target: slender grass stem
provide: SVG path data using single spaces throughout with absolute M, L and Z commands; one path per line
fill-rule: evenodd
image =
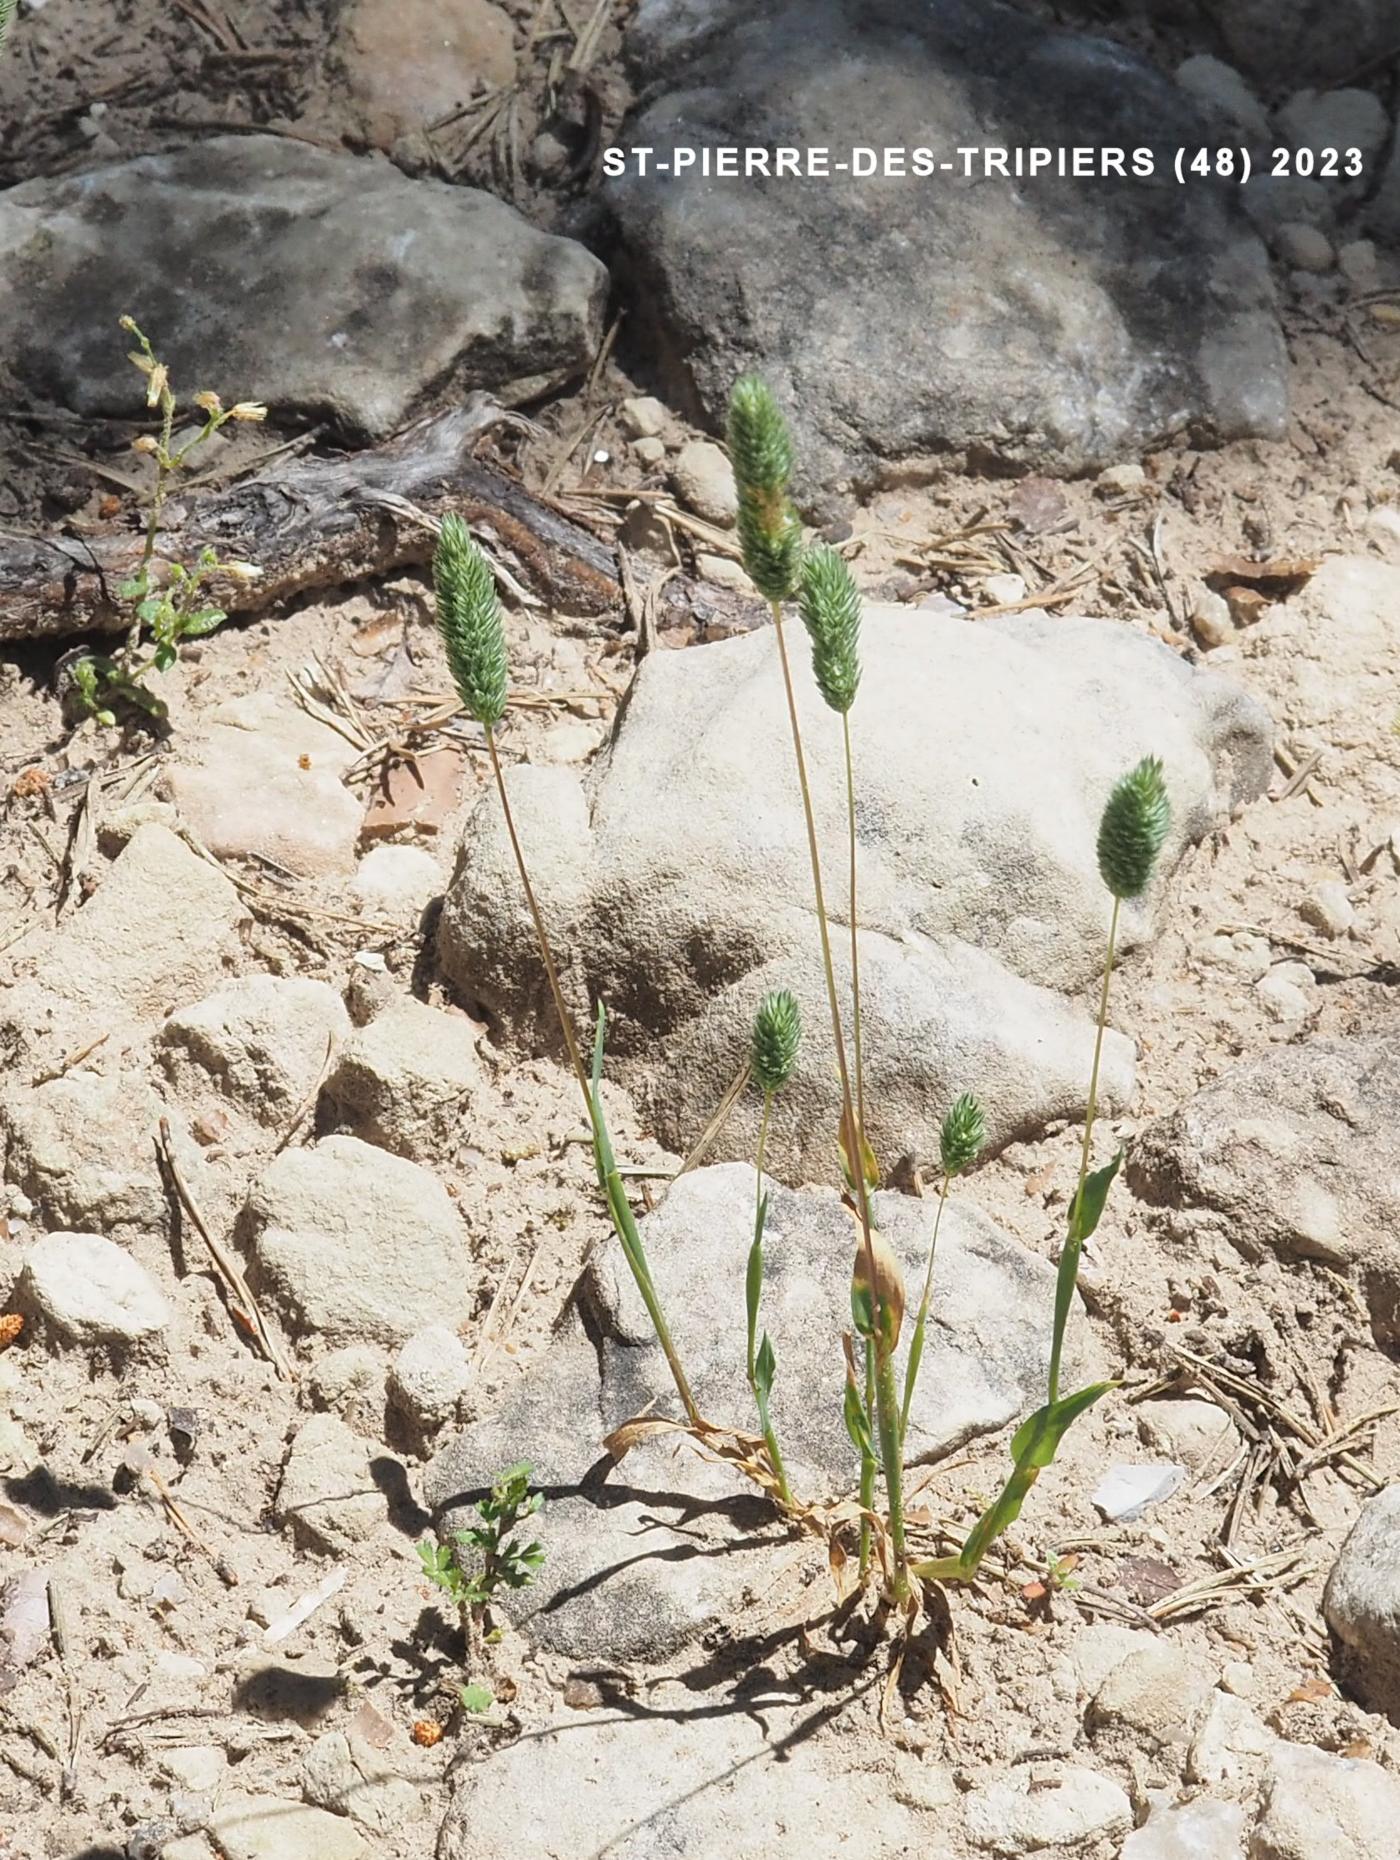
M 778 1489 L 778 1496 L 781 1504 L 791 1510 L 795 1510 L 796 1506 L 788 1481 L 784 1464 L 773 1425 L 765 1415 L 763 1419 L 763 1436 Z
M 611 1149 L 564 997 L 551 945 L 517 831 L 492 726 L 482 726 L 497 792 L 571 1067 L 580 1090 L 593 1140 L 600 1178 L 612 1217 L 689 1421 L 693 1425 L 699 1421 L 700 1413 L 677 1353 L 655 1291 L 636 1224 Z
M 923 1290 L 907 1363 L 900 1422 L 901 1443 L 906 1433 L 923 1352 L 927 1319 L 930 1307 L 937 1245 L 942 1217 L 947 1203 L 952 1180 L 951 1173 L 945 1173 L 939 1198 L 930 1244 Z
M 857 1145 L 863 1167 L 866 1126 L 863 1049 L 863 1027 L 858 938 L 858 853 L 854 773 L 849 711 L 841 712 L 846 785 L 849 883 L 848 908 L 852 985 L 853 1056 L 856 1105 Z M 872 1437 L 877 1425 L 874 1351 L 872 1343 L 867 1339 L 865 1354 L 865 1410 Z M 860 1496 L 863 1513 L 873 1506 L 877 1464 L 871 1455 L 862 1454 Z M 859 1571 L 863 1579 L 868 1574 L 871 1546 L 871 1527 L 867 1518 L 861 1518 Z
M 849 1150 L 848 1161 L 856 1195 L 868 1279 L 873 1302 L 872 1317 L 876 1339 L 882 1335 L 879 1287 L 874 1255 L 869 1190 L 864 1164 L 864 1132 L 857 1119 L 837 993 L 814 812 L 780 601 L 771 602 L 805 821 L 822 958 L 841 1089 L 843 1125 Z M 895 1548 L 893 1584 L 895 1599 L 902 1603 L 908 1596 L 908 1574 L 903 1550 L 902 1463 L 890 1352 L 877 1342 L 875 1348 L 876 1403 L 890 1517 L 890 1536 Z
M 1121 901 L 1115 894 L 1111 914 L 1096 1031 L 1075 1200 L 1083 1195 L 1091 1158 L 1093 1131 L 1097 1106 L 1102 1052 L 1115 959 Z M 1061 1362 L 1066 1325 L 1057 1325 L 1053 1337 L 1048 1383 L 1048 1400 L 1053 1405 L 1058 1398 Z
M 765 1091 L 756 1155 L 755 1237 L 750 1255 L 750 1277 L 747 1289 L 747 1376 L 751 1387 L 756 1385 L 757 1312 L 760 1286 L 754 1275 L 761 1275 L 764 1214 L 763 1176 L 767 1135 L 771 1112 L 773 1093 Z
M 486 724 L 484 734 L 494 779 L 514 857 L 532 919 L 541 957 L 572 1070 L 581 1093 L 590 1127 L 595 1123 L 592 1093 L 570 1014 L 564 999 L 550 942 L 529 873 L 510 804 L 493 728 Z
M 896 1599 L 902 1602 L 908 1594 L 908 1580 L 901 1477 L 890 1490 L 889 1470 L 893 1465 L 902 1475 L 902 1441 L 899 1424 L 899 1412 L 892 1352 L 877 1349 L 875 1353 L 876 1399 L 882 1455 L 886 1469 L 887 1494 L 889 1502 L 888 1524 L 894 1560 L 894 1588 Z
M 865 1378 L 864 1403 L 868 1427 L 873 1434 L 875 1423 L 876 1395 L 874 1345 L 868 1338 L 865 1342 Z M 863 1514 L 870 1512 L 874 1505 L 877 1463 L 873 1454 L 861 1453 L 860 1502 Z M 871 1526 L 867 1516 L 862 1516 L 860 1528 L 859 1555 L 859 1573 L 863 1580 L 868 1574 L 871 1552 Z
M 853 1023 L 853 1053 L 857 1120 L 863 1148 L 866 1130 L 863 1048 L 863 1026 L 858 939 L 857 856 L 857 830 L 854 773 L 849 711 L 842 711 L 842 722 L 847 804 L 849 862 L 849 925 L 852 983 Z
M 156 480 L 148 513 L 141 559 L 134 579 L 140 589 L 134 616 L 127 635 L 123 656 L 129 665 L 139 649 L 143 623 L 139 610 L 140 602 L 150 593 L 150 575 L 158 540 L 163 511 L 175 465 L 170 453 L 176 407 L 174 397 L 168 385 L 161 392 L 161 435 L 156 456 Z
M 793 1500 L 769 1407 L 773 1361 L 766 1337 L 764 1352 L 756 1349 L 758 1311 L 761 1298 L 767 1201 L 763 1188 L 763 1172 L 767 1136 L 774 1094 L 766 1089 L 756 1156 L 756 1199 L 754 1236 L 749 1255 L 746 1277 L 747 1338 L 747 1377 L 758 1411 L 762 1433 L 781 1504 L 793 1508 Z

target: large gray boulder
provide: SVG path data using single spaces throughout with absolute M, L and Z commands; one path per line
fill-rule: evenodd
M 633 165 L 604 188 L 620 229 L 633 309 L 672 396 L 718 425 L 734 377 L 750 366 L 764 371 L 795 420 L 809 506 L 823 512 L 840 492 L 877 485 L 891 469 L 960 452 L 1073 472 L 1137 454 L 1169 433 L 1281 436 L 1287 409 L 1285 358 L 1264 251 L 1240 214 L 1237 188 L 1174 178 L 1175 150 L 1219 141 L 1188 94 L 1118 45 L 1058 31 L 989 0 L 786 0 L 757 9 L 741 0 L 642 0 L 628 42 L 643 98 L 616 140 L 652 152 L 646 174 Z M 1152 177 L 964 174 L 961 149 L 1152 149 Z M 723 177 L 675 168 L 676 149 L 828 149 L 828 176 Z M 938 171 L 866 178 L 837 168 L 870 147 L 931 151 Z
M 1354 1278 L 1365 1300 L 1378 1344 L 1393 1349 L 1400 1340 L 1400 1182 L 1395 1165 L 1395 1132 L 1400 1123 L 1400 1025 L 1373 1036 L 1276 1048 L 1265 1057 L 1237 1068 L 1141 1133 L 1129 1158 L 1128 1178 L 1137 1195 L 1163 1208 L 1166 1222 L 1220 1237 L 1250 1261 L 1275 1255 L 1286 1261 L 1316 1261 Z
M 905 1455 L 910 1464 L 932 1461 L 1019 1418 L 1045 1398 L 1056 1275 L 1054 1264 L 1013 1240 L 962 1194 L 951 1197 L 940 1225 L 933 1298 L 921 1372 L 909 1418 Z M 859 1229 L 833 1190 L 792 1191 L 769 1182 L 762 1320 L 778 1350 L 779 1374 L 771 1405 L 785 1455 L 806 1483 L 832 1493 L 848 1484 L 852 1451 L 840 1411 L 841 1334 L 851 1328 L 850 1287 Z M 692 1384 L 732 1408 L 749 1404 L 743 1381 L 743 1275 L 754 1227 L 755 1178 L 751 1166 L 729 1163 L 682 1175 L 642 1227 L 645 1241 Z M 620 1418 L 639 1411 L 670 1387 L 668 1373 L 635 1283 L 617 1248 L 609 1247 L 591 1267 L 590 1297 L 601 1318 L 600 1362 L 604 1411 Z M 875 1221 L 904 1270 L 908 1313 L 897 1362 L 901 1384 L 936 1213 L 936 1201 L 883 1192 L 875 1197 Z M 1066 1379 L 1084 1379 L 1074 1332 Z
M 1400 133 L 1393 140 L 1389 158 L 1385 165 L 1368 210 L 1368 227 L 1374 234 L 1395 246 L 1400 246 Z
M 254 1280 L 268 1292 L 293 1330 L 337 1345 L 356 1342 L 400 1343 L 430 1321 L 460 1326 L 473 1310 L 479 1276 L 461 1217 L 440 1181 L 424 1167 L 348 1136 L 333 1135 L 306 1149 L 288 1149 L 277 1155 L 250 1192 L 240 1218 L 240 1237 L 250 1255 Z
M 49 398 L 84 415 L 129 414 L 141 405 L 141 384 L 116 321 L 129 313 L 145 328 L 179 386 L 265 401 L 275 412 L 327 422 L 351 437 L 382 438 L 428 399 L 478 387 L 518 400 L 582 371 L 596 350 L 607 291 L 606 269 L 578 244 L 537 231 L 515 210 L 481 191 L 407 179 L 386 161 L 353 159 L 278 136 L 229 136 L 71 176 L 30 181 L 0 196 L 0 319 L 11 334 L 5 360 L 9 399 Z
M 590 1266 L 562 1331 L 504 1402 L 446 1443 L 426 1473 L 425 1492 L 443 1531 L 466 1523 L 470 1501 L 513 1461 L 528 1457 L 548 1501 L 538 1527 L 548 1552 L 539 1578 L 509 1604 L 530 1637 L 568 1657 L 659 1658 L 723 1619 L 767 1565 L 776 1524 L 771 1508 L 736 1473 L 666 1439 L 636 1448 L 615 1467 L 601 1449 L 605 1434 L 639 1413 L 679 1415 L 671 1378 L 629 1271 L 611 1244 Z M 1045 1398 L 1056 1271 L 958 1197 L 943 1216 L 924 1362 L 910 1415 L 905 1457 L 911 1464 L 931 1462 L 1023 1416 Z M 835 1193 L 770 1185 L 762 1317 L 778 1356 L 772 1412 L 795 1493 L 812 1502 L 845 1494 L 856 1480 L 857 1460 L 842 1421 L 842 1333 L 850 1329 L 850 1282 L 858 1232 Z M 706 1419 L 752 1433 L 755 1423 L 744 1371 L 744 1281 L 757 1186 L 752 1168 L 732 1163 L 682 1176 L 641 1227 L 655 1282 L 687 1375 Z M 935 1211 L 934 1202 L 887 1193 L 876 1196 L 876 1221 L 903 1265 L 909 1307 L 896 1364 L 901 1386 Z M 1092 1373 L 1078 1322 L 1071 1329 L 1066 1385 Z
M 307 1099 L 339 1046 L 350 1036 L 350 1021 L 342 1000 L 329 984 L 301 976 L 283 977 L 258 973 L 241 977 L 204 999 L 181 1008 L 168 1017 L 157 1039 L 159 1060 L 180 1089 L 220 1095 L 265 1124 L 285 1126 Z
M 14 1078 L 0 1102 L 0 1143 L 4 1143 L 4 1176 L 36 1204 L 45 1225 L 110 1235 L 120 1229 L 163 1231 L 168 1219 L 168 1203 L 156 1155 L 155 1137 L 164 1107 L 137 1073 L 104 1074 L 75 1067 L 70 1073 L 30 1086 Z
M 1261 1812 L 1250 1837 L 1248 1860 L 1389 1860 L 1396 1850 L 1396 1828 L 1400 1813 L 1400 1779 L 1373 1761 L 1338 1756 L 1314 1747 L 1279 1740 L 1274 1747 L 1264 1785 Z
M 1385 1713 L 1400 1722 L 1400 1484 L 1390 1485 L 1367 1502 L 1346 1540 L 1330 1574 L 1324 1595 L 1324 1613 L 1339 1648 L 1341 1672 L 1368 1708 Z
M 1249 0 L 1200 0 L 1201 9 L 1221 33 L 1225 49 L 1239 68 L 1261 83 L 1272 86 L 1306 82 L 1319 88 L 1331 87 L 1380 64 L 1396 45 L 1396 13 L 1391 0 Z M 1180 13 L 1181 0 L 1150 0 L 1156 11 Z
M 982 1095 L 996 1145 L 1083 1108 L 1094 1038 L 1086 1011 L 1065 1000 L 1094 983 L 1102 960 L 1110 904 L 1094 863 L 1098 816 L 1114 779 L 1147 752 L 1164 758 L 1176 817 L 1164 868 L 1270 777 L 1268 718 L 1235 689 L 1120 624 L 1029 615 L 978 625 L 921 612 L 873 606 L 865 616 L 862 692 L 852 717 L 859 800 L 861 954 L 870 1138 L 884 1165 L 932 1155 L 946 1105 L 966 1088 Z M 586 779 L 564 768 L 515 768 L 509 792 L 579 1018 L 601 997 L 610 1011 L 609 1068 L 639 1097 L 661 1140 L 683 1152 L 704 1127 L 746 1053 L 751 1016 L 765 988 L 785 984 L 799 993 L 806 1029 L 800 1074 L 777 1102 L 770 1154 L 775 1172 L 790 1180 L 836 1179 L 837 1096 L 803 825 L 773 630 L 645 660 L 609 747 Z M 552 1011 L 496 799 L 488 795 L 471 818 L 441 918 L 438 954 L 451 981 L 526 1045 L 552 1039 Z M 811 684 L 802 627 L 789 624 L 842 990 L 847 989 L 846 833 L 840 729 Z M 1106 1047 L 1107 1103 L 1123 1104 L 1131 1088 L 1132 1047 L 1114 1032 Z M 721 1135 L 719 1156 L 752 1157 L 757 1107 L 752 1093 Z M 1125 912 L 1126 951 L 1151 932 L 1152 904 Z
M 1100 20 L 1109 12 L 1143 15 L 1169 29 L 1184 31 L 1187 43 L 1220 53 L 1263 87 L 1292 88 L 1305 84 L 1327 90 L 1373 68 L 1378 78 L 1396 42 L 1394 0 L 1124 0 L 1115 8 L 1106 8 L 1102 0 L 1066 0 L 1056 11 Z M 706 0 L 687 0 L 691 6 L 703 6 Z
M 640 1708 L 626 1683 L 601 1675 L 602 1709 L 587 1713 L 565 1708 L 524 1737 L 483 1749 L 479 1759 L 455 1766 L 437 1853 L 440 1860 L 494 1860 L 513 1852 L 537 1860 L 575 1860 L 584 1855 L 606 1855 L 609 1860 L 674 1860 L 675 1856 L 761 1855 L 767 1860 L 800 1860 L 834 1854 L 849 1844 L 836 1829 L 849 1829 L 864 1860 L 902 1860 L 919 1853 L 952 1854 L 945 1842 L 956 1798 L 937 1801 L 938 1814 L 920 1812 L 927 1797 L 943 1794 L 912 1757 L 894 1751 L 882 1768 L 860 1760 L 850 1736 L 823 1737 L 836 1702 L 814 1687 L 798 1700 L 766 1656 L 740 1681 L 740 1691 L 669 1689 Z

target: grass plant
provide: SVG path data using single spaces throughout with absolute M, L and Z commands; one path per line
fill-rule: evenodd
M 861 1462 L 859 1502 L 823 1507 L 801 1501 L 791 1490 L 771 1412 L 778 1351 L 760 1318 L 768 1207 L 763 1174 L 774 1101 L 799 1066 L 802 1030 L 798 1002 L 788 990 L 772 990 L 757 1006 L 750 1039 L 749 1073 L 764 1097 L 757 1148 L 754 1231 L 745 1266 L 745 1368 L 761 1431 L 751 1436 L 704 1420 L 677 1353 L 610 1139 L 600 1097 L 606 1017 L 598 1004 L 591 1064 L 586 1068 L 512 811 L 496 738 L 508 701 L 508 657 L 494 574 L 463 522 L 451 515 L 443 521 L 434 564 L 438 614 L 451 672 L 464 707 L 483 729 L 495 788 L 565 1046 L 591 1132 L 600 1190 L 680 1397 L 684 1422 L 644 1416 L 616 1430 L 606 1443 L 616 1455 L 655 1432 L 679 1427 L 745 1470 L 792 1519 L 830 1535 L 837 1565 L 837 1536 L 858 1520 L 861 1580 L 868 1580 L 878 1545 L 883 1591 L 910 1622 L 917 1617 L 924 1584 L 971 1582 L 991 1544 L 1013 1523 L 1039 1473 L 1051 1464 L 1068 1427 L 1115 1385 L 1104 1380 L 1063 1395 L 1059 1385 L 1082 1248 L 1096 1228 L 1122 1156 L 1091 1168 L 1104 1040 L 1122 902 L 1140 896 L 1150 882 L 1171 821 L 1161 764 L 1148 756 L 1113 786 L 1104 807 L 1097 843 L 1098 867 L 1111 901 L 1078 1179 L 1056 1277 L 1046 1402 L 1018 1427 L 1011 1443 L 1012 1469 L 1000 1493 L 953 1555 L 919 1559 L 909 1556 L 903 1505 L 904 1446 L 933 1308 L 938 1234 L 953 1185 L 975 1166 L 986 1139 L 986 1119 L 976 1095 L 964 1091 L 949 1108 L 940 1133 L 941 1184 L 902 1389 L 894 1370 L 906 1307 L 902 1270 L 875 1217 L 879 1167 L 869 1143 L 859 940 L 858 797 L 851 717 L 860 686 L 861 601 L 848 565 L 836 550 L 819 545 L 806 549 L 789 492 L 796 462 L 790 432 L 767 385 L 751 375 L 735 385 L 727 436 L 738 492 L 737 532 L 747 572 L 770 606 L 808 853 L 819 953 L 839 1088 L 838 1148 L 854 1227 L 851 1301 L 853 1334 L 844 1337 L 843 1415 Z M 823 702 L 841 719 L 850 983 L 844 1000 L 837 979 L 813 793 L 786 627 L 786 606 L 796 601 L 810 642 L 812 674 Z M 883 1474 L 884 1508 L 876 1505 L 877 1471 Z

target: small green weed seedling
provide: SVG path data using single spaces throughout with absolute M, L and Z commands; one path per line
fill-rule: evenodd
M 496 790 L 568 1057 L 591 1130 L 599 1187 L 672 1376 L 684 1419 L 647 1415 L 618 1427 L 603 1444 L 616 1459 L 642 1440 L 682 1432 L 758 1484 L 791 1522 L 824 1538 L 837 1579 L 847 1560 L 843 1539 L 858 1534 L 860 1582 L 868 1583 L 878 1562 L 881 1590 L 911 1630 L 921 1611 L 924 1584 L 972 1583 L 990 1546 L 1015 1522 L 1035 1480 L 1053 1461 L 1068 1427 L 1116 1385 L 1108 1380 L 1062 1394 L 1061 1365 L 1083 1246 L 1096 1228 L 1122 1157 L 1092 1169 L 1101 1061 L 1121 905 L 1146 890 L 1168 832 L 1170 813 L 1161 764 L 1148 756 L 1117 782 L 1106 799 L 1097 842 L 1098 869 L 1112 901 L 1077 1183 L 1057 1272 L 1045 1403 L 1020 1425 L 1011 1442 L 1012 1467 L 1002 1489 L 953 1555 L 910 1555 L 903 1504 L 904 1447 L 934 1296 L 937 1237 L 953 1183 L 974 1167 L 987 1139 L 983 1107 L 970 1091 L 957 1096 L 946 1114 L 939 1137 L 942 1181 L 902 1390 L 893 1365 L 906 1311 L 902 1269 L 879 1228 L 874 1194 L 882 1176 L 868 1139 L 858 936 L 857 799 L 851 719 L 860 684 L 861 598 L 840 552 L 805 542 L 788 494 L 795 456 L 786 423 L 765 383 L 747 376 L 733 390 L 727 436 L 738 495 L 737 533 L 748 575 L 770 605 L 805 829 L 823 979 L 834 1044 L 841 1105 L 832 1156 L 840 1160 L 853 1227 L 852 1330 L 843 1337 L 842 1415 L 859 1461 L 859 1498 L 818 1505 L 793 1495 L 771 1415 L 778 1349 L 759 1323 L 768 1204 L 763 1169 L 772 1106 L 797 1064 L 801 1029 L 797 1000 L 784 989 L 771 992 L 759 1003 L 750 1038 L 748 1076 L 762 1092 L 754 1231 L 744 1268 L 744 1364 L 760 1427 L 757 1435 L 705 1419 L 679 1357 L 609 1139 L 600 1094 L 606 1016 L 599 1003 L 591 1068 L 586 1070 L 505 787 L 496 735 L 507 704 L 508 658 L 492 569 L 459 518 L 444 520 L 434 563 L 439 620 L 452 676 L 465 709 L 483 728 Z M 815 814 L 786 632 L 786 605 L 795 602 L 810 641 L 812 673 L 825 705 L 840 719 L 847 831 L 845 900 L 850 933 L 850 989 L 838 989 Z
M 173 480 L 196 449 L 227 423 L 264 421 L 267 409 L 257 402 L 239 402 L 227 408 L 211 389 L 196 393 L 191 401 L 192 426 L 177 445 L 175 427 L 179 408 L 166 365 L 158 359 L 147 337 L 131 317 L 123 317 L 120 327 L 138 343 L 129 360 L 147 378 L 146 405 L 159 413 L 160 433 L 139 435 L 132 449 L 153 459 L 157 476 L 148 509 L 142 555 L 135 574 L 119 588 L 120 597 L 131 604 L 132 616 L 124 646 L 114 655 L 84 654 L 70 668 L 82 710 L 108 726 L 116 722 L 118 711 L 140 711 L 158 720 L 165 718 L 166 704 L 145 683 L 151 671 L 164 672 L 176 662 L 182 643 L 212 634 L 228 616 L 210 598 L 210 586 L 219 580 L 252 581 L 262 572 L 250 563 L 222 560 L 213 548 L 204 547 L 191 565 L 157 560 L 162 518 Z
M 425 1576 L 447 1596 L 459 1614 L 471 1659 L 496 1637 L 489 1620 L 489 1608 L 499 1592 L 527 1587 L 544 1561 L 545 1552 L 538 1540 L 524 1541 L 512 1533 L 543 1508 L 543 1494 L 531 1489 L 532 1467 L 523 1461 L 503 1472 L 476 1507 L 480 1522 L 454 1531 L 448 1544 L 428 1539 L 416 1546 Z M 463 1708 L 475 1714 L 488 1710 L 494 1699 L 490 1688 L 475 1680 L 460 1690 Z

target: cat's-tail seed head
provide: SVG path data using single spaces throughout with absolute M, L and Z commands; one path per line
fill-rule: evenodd
M 799 606 L 811 643 L 813 673 L 826 704 L 841 715 L 851 710 L 860 681 L 859 641 L 862 603 L 847 561 L 837 549 L 819 543 L 808 550 L 802 561 Z
M 1149 755 L 1116 782 L 1104 809 L 1097 841 L 1098 866 L 1104 883 L 1117 900 L 1138 898 L 1147 888 L 1171 824 L 1171 810 L 1160 759 Z
M 949 1178 L 962 1174 L 976 1162 L 985 1142 L 985 1121 L 979 1101 L 972 1093 L 964 1093 L 958 1097 L 946 1115 L 940 1132 L 940 1160 L 945 1173 Z
M 756 1013 L 752 1030 L 750 1064 L 753 1077 L 765 1094 L 775 1093 L 788 1083 L 795 1068 L 801 1038 L 801 1018 L 797 1000 L 787 989 L 776 989 L 765 995 Z
M 727 442 L 738 495 L 737 531 L 745 569 L 760 594 L 777 603 L 790 598 L 797 586 L 801 563 L 801 529 L 787 495 L 793 468 L 793 447 L 786 423 L 769 388 L 758 376 L 750 375 L 740 378 L 731 396 L 727 429 Z
M 739 493 L 777 498 L 786 493 L 794 466 L 793 446 L 787 424 L 772 392 L 760 377 L 751 373 L 740 378 L 732 390 L 727 422 L 727 444 Z
M 491 568 L 461 518 L 451 514 L 443 520 L 433 562 L 438 621 L 453 681 L 468 715 L 490 729 L 499 723 L 505 712 L 508 689 L 508 660 L 498 598 Z

